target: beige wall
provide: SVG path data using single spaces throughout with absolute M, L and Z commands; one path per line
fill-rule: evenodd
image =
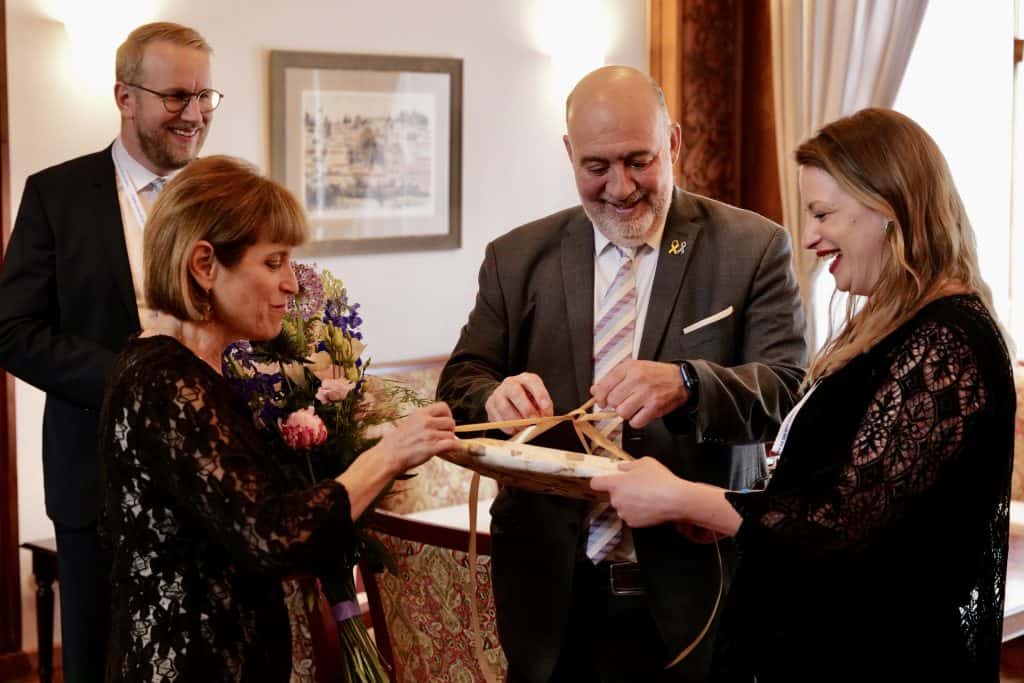
M 112 98 L 113 50 L 121 36 L 96 39 L 88 31 L 72 34 L 45 12 L 54 7 L 87 6 L 95 24 L 105 24 L 126 11 L 153 10 L 130 18 L 124 29 L 151 19 L 173 20 L 197 27 L 215 48 L 214 81 L 226 96 L 203 151 L 237 155 L 269 168 L 268 53 L 272 49 L 459 57 L 464 60 L 463 141 L 463 248 L 451 251 L 325 258 L 320 261 L 344 279 L 352 296 L 363 304 L 371 357 L 385 361 L 449 352 L 472 302 L 484 244 L 516 225 L 575 203 L 575 194 L 561 142 L 563 89 L 551 59 L 538 50 L 538 10 L 559 0 L 378 0 L 374 2 L 339 0 L 295 0 L 285 3 L 262 0 L 88 2 L 77 0 L 7 0 L 12 202 L 18 203 L 26 176 L 36 170 L 107 145 L 116 134 L 118 121 Z M 19 382 L 17 389 L 17 416 L 20 537 L 24 540 L 53 535 L 43 510 L 40 455 L 41 393 Z M 640 0 L 588 0 L 587 8 L 606 6 L 611 31 L 606 60 L 646 68 L 645 3 Z M 27 556 L 22 563 L 25 649 L 35 649 L 35 624 Z M 558 31 L 575 28 L 564 22 Z

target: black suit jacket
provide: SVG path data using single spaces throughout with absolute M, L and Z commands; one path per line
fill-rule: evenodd
M 803 317 L 797 284 L 791 268 L 789 236 L 782 228 L 755 214 L 676 189 L 667 219 L 638 355 L 639 359 L 692 362 L 701 381 L 700 399 L 696 414 L 667 416 L 642 430 L 625 429 L 624 447 L 634 455 L 653 455 L 682 477 L 734 488 L 748 486 L 766 473 L 762 448 L 793 404 L 806 360 Z M 556 415 L 574 409 L 588 399 L 592 376 L 594 262 L 593 226 L 579 206 L 521 227 L 487 245 L 476 304 L 440 380 L 438 396 L 451 404 L 459 421 L 485 421 L 484 402 L 503 378 L 526 371 L 539 374 L 550 392 Z M 492 507 L 493 577 L 501 641 L 516 675 L 532 681 L 547 681 L 556 662 L 568 613 L 573 569 L 584 529 L 584 503 L 505 487 Z M 712 610 L 719 575 L 713 546 L 689 543 L 669 525 L 633 531 L 635 546 L 653 613 L 667 646 L 675 653 L 695 637 Z M 553 429 L 534 443 L 575 450 L 580 448 L 571 427 Z M 683 328 L 732 306 L 733 315 L 685 335 Z M 694 658 L 682 666 L 706 667 L 706 658 Z
M 9 373 L 46 392 L 43 432 L 44 483 L 47 514 L 55 521 L 68 526 L 85 526 L 96 521 L 100 504 L 96 435 L 99 410 L 114 356 L 140 326 L 125 241 L 110 147 L 47 169 L 28 177 L 0 277 L 0 363 Z

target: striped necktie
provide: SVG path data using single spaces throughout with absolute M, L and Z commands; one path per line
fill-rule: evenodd
M 619 269 L 601 301 L 594 328 L 594 381 L 598 381 L 618 364 L 632 357 L 635 334 L 637 303 L 635 264 L 635 249 L 628 249 L 615 246 L 621 257 Z M 596 504 L 589 528 L 586 553 L 588 558 L 597 565 L 622 541 L 623 522 L 607 502 Z M 615 444 L 621 444 L 623 423 L 620 418 L 599 421 L 596 425 Z
M 166 178 L 158 176 L 145 186 L 139 192 L 140 198 L 147 212 L 151 211 L 157 197 L 162 190 L 167 181 Z

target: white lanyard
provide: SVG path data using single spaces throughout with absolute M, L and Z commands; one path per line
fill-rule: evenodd
M 128 173 L 122 166 L 118 158 L 118 154 L 112 154 L 112 156 L 117 174 L 120 179 L 124 195 L 126 196 L 137 219 L 139 229 L 143 231 L 147 217 L 147 212 L 141 201 Z
M 776 439 L 771 448 L 771 454 L 775 456 L 781 455 L 788 437 L 788 435 L 798 413 L 820 383 L 819 379 L 807 392 L 802 398 L 787 415 L 783 421 Z

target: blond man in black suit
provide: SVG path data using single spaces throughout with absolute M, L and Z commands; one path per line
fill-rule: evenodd
M 120 134 L 110 147 L 38 172 L 28 178 L 0 277 L 0 365 L 13 375 L 46 392 L 43 432 L 44 502 L 56 531 L 60 588 L 63 672 L 66 682 L 103 680 L 110 611 L 109 552 L 100 543 L 96 525 L 101 505 L 96 445 L 98 413 L 114 356 L 145 322 L 141 244 L 146 212 L 164 181 L 199 154 L 221 95 L 212 88 L 211 48 L 198 31 L 163 21 L 137 27 L 117 50 L 115 100 L 121 115 Z

